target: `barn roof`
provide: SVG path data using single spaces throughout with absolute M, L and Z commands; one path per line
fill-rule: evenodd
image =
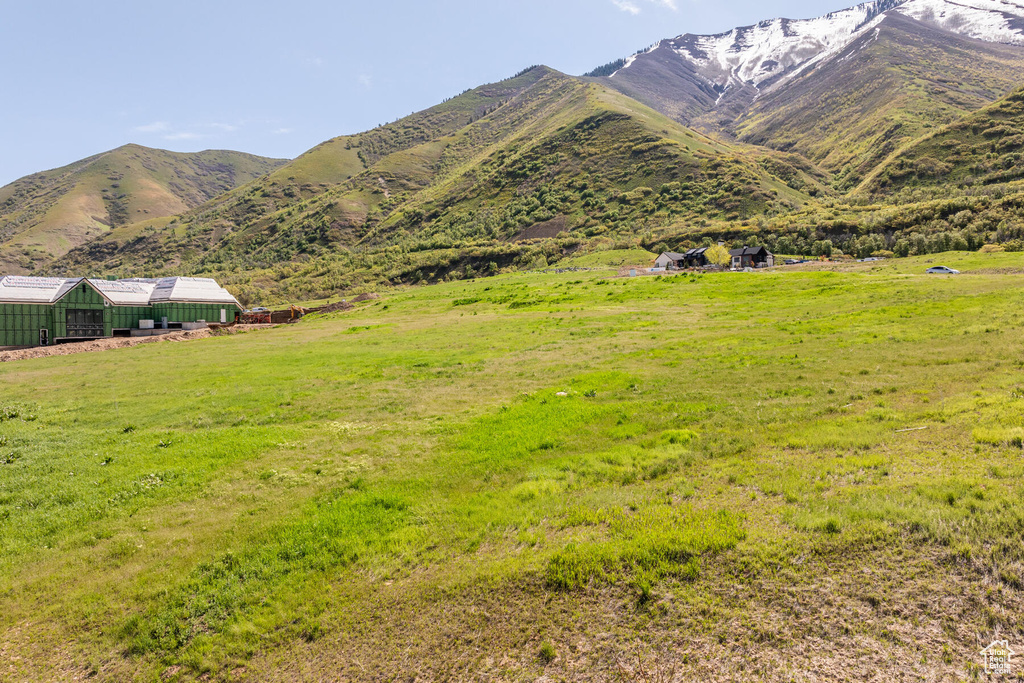
M 0 281 L 0 302 L 11 303 L 40 304 L 48 304 L 55 300 L 65 283 L 65 278 L 50 278 L 19 276 L 5 276 Z
M 123 281 L 113 281 L 90 279 L 89 283 L 95 288 L 114 305 L 148 305 L 156 284 L 143 282 Z
M 214 280 L 210 278 L 172 277 L 157 280 L 150 299 L 150 303 L 173 302 L 238 304 L 237 300 Z
M 239 305 L 236 299 L 213 279 L 203 278 L 175 277 L 156 279 L 141 279 L 111 280 L 76 278 L 54 278 L 19 276 L 0 277 L 0 303 L 51 304 L 59 300 L 80 283 L 87 282 L 113 305 L 142 306 L 165 302 L 230 304 Z
M 50 303 L 58 301 L 81 282 L 84 281 L 84 278 L 66 278 L 51 300 Z

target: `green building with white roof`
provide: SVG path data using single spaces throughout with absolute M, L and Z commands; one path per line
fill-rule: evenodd
M 181 277 L 153 279 L 106 280 L 85 278 L 52 278 L 8 276 L 0 278 L 0 348 L 25 347 L 148 333 L 141 330 L 158 329 L 176 329 L 196 323 L 226 323 L 234 321 L 243 309 L 235 298 L 212 279 Z

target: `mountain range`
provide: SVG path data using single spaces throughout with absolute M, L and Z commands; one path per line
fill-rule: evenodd
M 1024 3 L 987 0 L 906 0 L 881 0 L 809 20 L 777 19 L 711 36 L 683 35 L 665 40 L 618 63 L 622 66 L 599 80 L 683 123 L 750 143 L 799 153 L 832 172 L 843 172 L 847 190 L 900 144 L 989 103 L 1024 82 Z
M 1019 87 L 1024 84 L 1024 4 L 1002 0 L 879 0 L 809 20 L 774 19 L 712 36 L 681 34 L 577 78 L 536 66 L 504 81 L 475 88 L 440 105 L 363 133 L 328 140 L 288 163 L 229 152 L 177 154 L 130 146 L 53 171 L 30 176 L 0 190 L 0 269 L 22 272 L 104 272 L 122 275 L 214 272 L 228 283 L 289 297 L 313 297 L 375 281 L 416 282 L 529 265 L 576 249 L 637 242 L 650 248 L 694 244 L 720 238 L 806 253 L 828 247 L 885 252 L 1018 240 L 1017 184 L 1023 138 Z

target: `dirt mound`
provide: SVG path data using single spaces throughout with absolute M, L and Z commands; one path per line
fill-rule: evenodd
M 315 310 L 318 313 L 324 314 L 350 310 L 355 307 L 350 303 L 346 301 L 342 301 L 324 306 Z
M 0 351 L 0 363 L 53 356 L 58 356 L 128 347 L 144 344 L 168 341 L 173 342 L 187 341 L 206 338 L 217 335 L 230 334 L 269 327 L 265 325 L 234 325 L 236 326 L 222 328 L 216 332 L 210 329 L 175 332 L 147 337 L 114 338 L 83 342 L 65 343 L 52 346 L 5 351 Z
M 351 310 L 355 307 L 354 304 L 372 300 L 376 300 L 381 298 L 379 294 L 369 292 L 360 294 L 349 300 L 343 300 L 314 309 L 303 309 L 305 313 L 311 313 L 326 314 Z

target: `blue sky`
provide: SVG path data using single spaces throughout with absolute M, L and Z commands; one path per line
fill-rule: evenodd
M 20 2 L 1 0 L 0 57 L 7 66 L 0 84 L 4 94 L 0 115 L 0 186 L 31 172 L 50 169 L 130 142 L 172 150 L 233 149 L 288 159 L 333 136 L 358 132 L 432 105 L 465 89 L 509 76 L 527 66 L 541 63 L 575 75 L 682 32 L 715 33 L 777 16 L 810 17 L 855 4 L 848 1 L 762 0 L 378 0 L 374 2 L 187 0 L 164 2 L 92 0 Z

